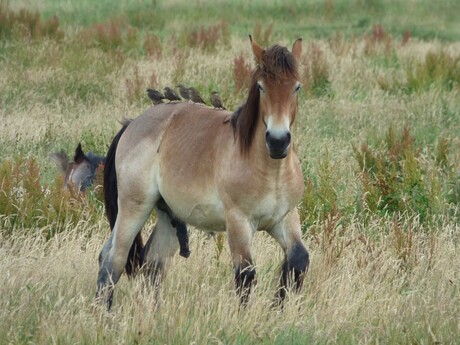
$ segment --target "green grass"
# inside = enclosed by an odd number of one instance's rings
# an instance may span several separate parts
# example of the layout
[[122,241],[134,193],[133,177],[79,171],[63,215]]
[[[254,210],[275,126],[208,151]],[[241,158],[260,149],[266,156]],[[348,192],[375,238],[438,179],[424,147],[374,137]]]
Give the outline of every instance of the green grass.
[[327,1],[316,0],[291,2],[258,0],[249,2],[245,1],[208,1],[193,2],[150,0],[122,1],[114,2],[106,0],[95,2],[91,0],[84,0],[77,3],[48,0],[31,2],[14,1],[14,8],[18,9],[27,4],[28,9],[39,10],[47,19],[55,14],[65,23],[74,26],[87,26],[95,23],[107,21],[108,18],[125,18],[130,24],[143,30],[155,30],[164,38],[177,29],[198,25],[205,25],[217,22],[224,18],[235,18],[235,20],[229,20],[231,31],[240,35],[246,35],[253,30],[256,22],[266,26],[273,23],[277,38],[284,37],[288,34],[295,36],[301,34],[309,38],[322,38],[329,37],[338,32],[346,33],[348,36],[370,32],[374,24],[380,23],[393,35],[401,37],[405,30],[409,30],[414,37],[422,39],[437,39],[455,42],[460,33],[460,26],[456,15],[460,10],[459,2],[451,0],[444,0],[434,3],[425,0],[410,2],[392,0],[350,1],[343,0]]

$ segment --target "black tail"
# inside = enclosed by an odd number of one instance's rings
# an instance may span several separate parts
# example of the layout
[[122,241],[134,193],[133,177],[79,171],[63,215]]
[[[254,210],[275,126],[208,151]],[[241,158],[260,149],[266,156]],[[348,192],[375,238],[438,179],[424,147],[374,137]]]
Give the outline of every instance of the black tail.
[[[121,137],[124,132],[129,125],[129,121],[124,121],[121,129],[114,138],[109,148],[104,169],[104,179],[103,184],[104,198],[106,213],[111,229],[113,230],[116,220],[118,212],[118,197],[117,180],[115,162],[115,157],[118,144]],[[125,267],[126,273],[130,276],[136,273],[136,272],[143,263],[143,259],[142,255],[143,251],[143,243],[141,233],[139,233],[136,237],[130,249]]]

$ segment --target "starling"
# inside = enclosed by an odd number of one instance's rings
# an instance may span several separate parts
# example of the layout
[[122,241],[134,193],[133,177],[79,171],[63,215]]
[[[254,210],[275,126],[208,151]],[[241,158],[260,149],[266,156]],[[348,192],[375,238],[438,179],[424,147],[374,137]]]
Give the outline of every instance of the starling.
[[189,90],[189,94],[190,98],[193,102],[198,103],[206,104],[205,102],[200,95],[196,89],[192,87],[190,87]]
[[181,101],[181,99],[174,90],[169,87],[165,87],[164,90],[164,94],[165,98],[171,101]]
[[211,94],[211,96],[210,100],[212,105],[216,108],[227,109],[223,106],[221,98],[219,96],[217,91],[213,91]]
[[149,97],[152,101],[154,105],[160,104],[164,102],[161,101],[166,97],[160,92],[156,90],[149,88],[146,90]]
[[179,92],[182,98],[186,100],[188,100],[190,99],[189,94],[189,88],[188,88],[181,84],[178,84],[177,87],[179,88]]

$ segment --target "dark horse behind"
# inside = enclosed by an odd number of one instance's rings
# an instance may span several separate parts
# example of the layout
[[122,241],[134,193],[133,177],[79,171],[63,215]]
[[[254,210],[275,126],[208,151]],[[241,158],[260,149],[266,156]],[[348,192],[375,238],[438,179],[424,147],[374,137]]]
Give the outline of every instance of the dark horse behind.
[[99,168],[103,169],[106,158],[90,152],[84,153],[82,149],[81,143],[79,143],[74,154],[73,161],[70,161],[68,155],[63,151],[58,152],[51,154],[50,158],[56,165],[61,173],[64,177],[64,188],[73,188],[77,191],[85,191],[88,187],[92,186],[98,169]]

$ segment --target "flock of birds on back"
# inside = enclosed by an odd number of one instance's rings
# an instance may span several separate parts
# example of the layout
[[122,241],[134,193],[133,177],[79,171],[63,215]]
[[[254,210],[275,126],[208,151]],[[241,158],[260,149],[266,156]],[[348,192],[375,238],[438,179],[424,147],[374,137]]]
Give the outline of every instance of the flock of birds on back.
[[[147,89],[148,96],[152,101],[154,105],[163,103],[163,100],[169,100],[170,102],[186,100],[184,101],[191,101],[195,103],[199,103],[207,105],[197,90],[193,87],[186,87],[180,83],[177,87],[179,91],[180,97],[175,90],[169,87],[165,87],[162,94],[160,91],[150,88]],[[213,107],[221,109],[226,109],[223,105],[221,98],[219,96],[217,91],[212,91],[210,98],[210,102]]]

